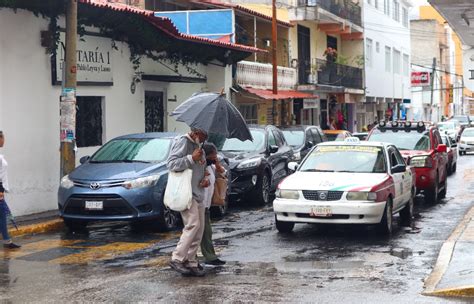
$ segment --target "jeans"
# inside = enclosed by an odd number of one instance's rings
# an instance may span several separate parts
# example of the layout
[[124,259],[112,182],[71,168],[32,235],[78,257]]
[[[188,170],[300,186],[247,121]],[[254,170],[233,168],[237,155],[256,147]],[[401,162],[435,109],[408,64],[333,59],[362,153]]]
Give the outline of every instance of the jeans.
[[5,210],[2,205],[2,204],[7,203],[3,200],[0,200],[0,233],[2,234],[3,240],[8,241],[10,240],[10,237],[8,233],[7,221],[7,217],[5,211]]

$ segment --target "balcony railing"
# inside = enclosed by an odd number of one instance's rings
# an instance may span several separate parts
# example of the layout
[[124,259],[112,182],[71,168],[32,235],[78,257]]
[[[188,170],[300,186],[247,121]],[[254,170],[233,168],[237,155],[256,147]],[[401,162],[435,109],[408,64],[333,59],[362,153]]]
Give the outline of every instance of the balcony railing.
[[[246,61],[242,61],[237,63],[236,81],[238,85],[265,89],[270,89],[272,86],[272,65],[262,63]],[[293,89],[297,84],[297,69],[278,66],[278,89]]]
[[363,74],[362,69],[336,63],[320,59],[314,59],[310,60],[300,60],[299,65],[299,84],[314,84],[334,86],[340,86],[348,88],[363,89]]
[[339,17],[349,20],[354,23],[360,26],[362,25],[361,14],[361,7],[350,0],[298,0],[298,6],[303,6],[310,7],[317,6],[338,16]]

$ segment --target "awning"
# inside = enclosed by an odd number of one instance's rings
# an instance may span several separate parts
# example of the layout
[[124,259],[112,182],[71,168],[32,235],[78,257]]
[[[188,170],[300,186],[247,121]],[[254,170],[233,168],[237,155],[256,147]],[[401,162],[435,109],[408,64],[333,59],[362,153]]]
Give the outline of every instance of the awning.
[[246,87],[248,88],[243,88],[244,90],[261,98],[268,100],[272,100],[295,99],[315,99],[320,97],[318,96],[313,94],[292,90],[278,90],[278,94],[273,94],[273,90],[261,89],[250,88]]

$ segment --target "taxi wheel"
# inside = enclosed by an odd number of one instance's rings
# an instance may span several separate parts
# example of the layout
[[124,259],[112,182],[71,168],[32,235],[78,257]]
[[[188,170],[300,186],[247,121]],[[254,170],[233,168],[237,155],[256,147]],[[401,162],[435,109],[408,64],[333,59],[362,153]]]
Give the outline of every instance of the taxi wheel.
[[278,221],[276,215],[275,216],[275,221],[276,227],[279,233],[291,233],[294,228],[295,223],[293,222]]
[[380,223],[377,226],[377,230],[378,234],[387,236],[391,235],[393,228],[393,216],[392,211],[393,213],[393,206],[392,199],[388,197],[384,211],[384,213]]
[[411,223],[413,218],[414,200],[414,195],[413,193],[409,201],[406,205],[400,212],[400,217],[401,221],[404,226],[410,226]]

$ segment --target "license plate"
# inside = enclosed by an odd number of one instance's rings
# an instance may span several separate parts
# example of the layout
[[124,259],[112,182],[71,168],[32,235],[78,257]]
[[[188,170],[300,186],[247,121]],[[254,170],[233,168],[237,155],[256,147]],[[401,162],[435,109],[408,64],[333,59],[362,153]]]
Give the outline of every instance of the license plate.
[[311,209],[310,216],[319,217],[328,217],[332,216],[332,210],[330,206],[317,206],[319,207],[314,207]]
[[92,210],[103,210],[103,201],[85,201],[85,209]]

